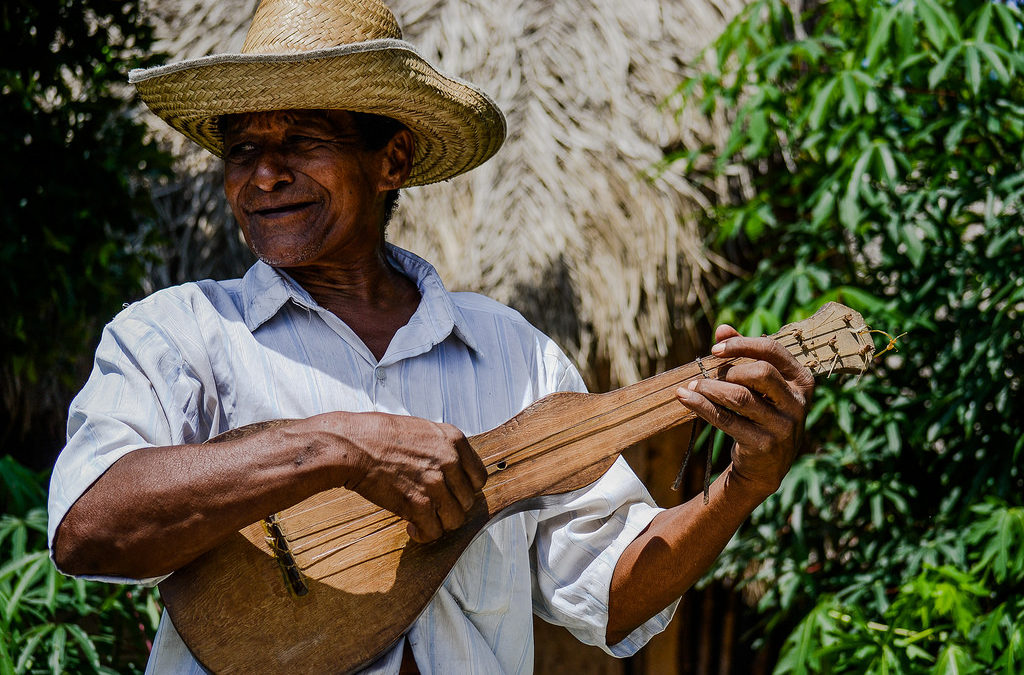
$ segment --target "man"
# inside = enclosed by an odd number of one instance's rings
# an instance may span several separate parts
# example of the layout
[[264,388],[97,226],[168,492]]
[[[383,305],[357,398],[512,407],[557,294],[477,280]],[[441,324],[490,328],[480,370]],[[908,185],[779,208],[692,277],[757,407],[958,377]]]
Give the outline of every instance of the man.
[[[195,283],[159,292],[123,311],[104,331],[93,373],[70,410],[68,444],[54,469],[50,498],[50,537],[54,560],[67,573],[112,580],[159,581],[244,526],[326,489],[343,486],[407,520],[410,538],[427,543],[462,525],[487,476],[464,436],[493,428],[548,392],[584,389],[579,376],[556,346],[512,311],[477,295],[448,293],[429,264],[384,242],[384,228],[398,188],[450,178],[483,162],[497,150],[505,134],[504,119],[492,101],[474,87],[438,74],[403,41],[391,13],[377,2],[265,0],[257,10],[242,54],[210,57],[131,74],[145,102],[171,125],[224,159],[225,195],[258,262],[241,280]],[[560,505],[499,520],[472,544],[408,634],[367,669],[386,674],[417,667],[423,672],[529,672],[532,665],[531,610],[616,655],[632,654],[668,622],[676,599],[707,569],[749,512],[777,488],[793,459],[814,386],[810,373],[771,340],[742,338],[730,327],[719,327],[714,354],[751,357],[755,361],[679,392],[680,402],[736,438],[732,463],[713,485],[708,506],[697,501],[659,512],[621,459],[592,487]],[[202,672],[165,615],[150,660],[148,672]],[[282,417],[292,422],[213,446],[201,444],[222,431]]]

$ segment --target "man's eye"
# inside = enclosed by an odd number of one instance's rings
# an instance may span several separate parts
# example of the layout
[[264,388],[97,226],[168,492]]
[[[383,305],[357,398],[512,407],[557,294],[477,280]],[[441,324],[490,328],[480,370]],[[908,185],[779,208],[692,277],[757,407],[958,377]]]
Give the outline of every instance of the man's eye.
[[257,151],[256,145],[250,142],[244,142],[230,145],[225,153],[225,159],[234,162],[241,162],[254,156]]

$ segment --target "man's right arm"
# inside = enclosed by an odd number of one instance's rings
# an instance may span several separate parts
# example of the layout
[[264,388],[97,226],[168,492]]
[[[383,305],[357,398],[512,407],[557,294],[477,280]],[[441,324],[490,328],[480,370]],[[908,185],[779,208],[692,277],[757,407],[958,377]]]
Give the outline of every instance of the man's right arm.
[[54,557],[60,569],[70,574],[112,576],[140,579],[165,575],[186,564],[240,528],[326,489],[343,486],[409,521],[410,537],[427,542],[460,525],[487,477],[484,467],[461,433],[451,426],[417,418],[374,413],[335,412],[319,415],[215,444],[140,448],[121,457],[76,500],[59,525],[53,543]]

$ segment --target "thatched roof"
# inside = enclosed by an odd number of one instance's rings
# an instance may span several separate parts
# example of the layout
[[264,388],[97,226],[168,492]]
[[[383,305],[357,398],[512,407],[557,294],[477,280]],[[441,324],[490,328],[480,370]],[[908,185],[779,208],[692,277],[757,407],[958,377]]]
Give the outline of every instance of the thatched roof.
[[[516,307],[557,339],[588,375],[596,362],[607,368],[613,385],[627,383],[665,364],[674,339],[694,340],[693,316],[720,264],[708,257],[691,215],[703,199],[678,173],[647,178],[665,148],[690,147],[714,134],[697,115],[677,119],[661,106],[703,47],[743,5],[745,0],[698,0],[659,2],[655,0],[511,0],[481,3],[468,0],[390,0],[407,39],[441,69],[477,83],[494,97],[509,119],[509,138],[500,153],[484,166],[444,184],[407,190],[389,237],[434,262],[451,289],[477,290]],[[200,275],[223,275],[225,258],[245,259],[219,192],[217,173],[209,158],[161,128],[182,159],[182,170],[200,177],[169,188],[159,204],[185,252],[156,272],[155,284],[169,283]],[[256,0],[163,0],[152,5],[163,47],[175,60],[239,48]]]

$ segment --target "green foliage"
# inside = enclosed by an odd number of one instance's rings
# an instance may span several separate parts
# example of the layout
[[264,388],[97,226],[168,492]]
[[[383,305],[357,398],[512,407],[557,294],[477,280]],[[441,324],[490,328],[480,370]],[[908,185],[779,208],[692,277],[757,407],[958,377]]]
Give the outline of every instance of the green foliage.
[[947,564],[938,567],[927,564],[899,588],[878,620],[867,619],[862,606],[847,605],[835,596],[825,596],[790,636],[775,673],[823,672],[850,673],[912,672],[947,673],[993,672],[1017,673],[1024,670],[1024,596],[1019,592],[1024,578],[1024,508],[1006,506],[997,500],[989,500],[973,509],[980,518],[968,530],[970,568]]
[[124,301],[138,294],[148,236],[140,224],[151,203],[137,176],[155,177],[168,169],[170,161],[144,138],[144,131],[126,104],[131,95],[126,82],[128,68],[156,63],[155,57],[144,56],[152,43],[152,32],[135,1],[84,0],[9,0],[0,9],[0,92],[0,143],[6,155],[0,169],[5,198],[0,201],[0,287],[9,306],[0,319],[0,373],[8,382],[7,397],[20,386],[26,388],[5,401],[12,417],[30,413],[40,399],[33,385],[69,389],[80,383],[80,357],[95,334],[95,323],[106,321]]
[[49,559],[46,544],[45,475],[33,474],[6,456],[0,459],[0,480],[6,490],[0,494],[7,509],[0,518],[0,589],[0,674],[19,673],[134,673],[143,671],[148,650],[146,643],[152,636],[160,619],[156,593],[153,589],[119,586],[68,578],[60,574]]
[[688,79],[679,88],[680,105],[697,106],[708,114],[724,107],[734,121],[726,145],[669,157],[708,189],[727,175],[735,192],[707,215],[718,246],[739,257],[751,272],[720,290],[718,321],[738,322],[742,332],[758,334],[805,317],[825,300],[838,300],[863,313],[869,325],[895,333],[908,331],[896,356],[879,360],[865,377],[821,385],[808,423],[814,451],[800,458],[778,494],[767,502],[726,551],[720,572],[762,586],[760,604],[767,628],[796,626],[779,663],[780,672],[970,672],[1013,662],[1019,673],[1024,619],[1020,602],[1021,538],[1024,342],[1024,61],[1021,11],[1011,4],[958,0],[838,0],[804,3],[807,13],[796,17],[782,0],[755,0],[712,46],[719,67]]
[[[79,386],[98,327],[126,300],[137,295],[151,236],[145,220],[151,204],[143,182],[166,174],[170,161],[144,138],[144,128],[134,119],[126,79],[129,68],[156,64],[161,56],[147,56],[154,39],[136,0],[8,0],[0,8],[0,119],[0,139],[5,155],[0,171],[4,197],[0,202],[0,288],[7,303],[0,324],[0,379],[4,382],[0,412],[0,448],[30,459],[34,453],[46,460],[49,448],[32,446],[24,437],[57,441],[70,392]],[[0,674],[39,672],[136,672],[144,665],[146,633],[155,627],[156,598],[153,592],[65,578],[56,571],[46,553],[45,479],[7,456],[0,461]]]

